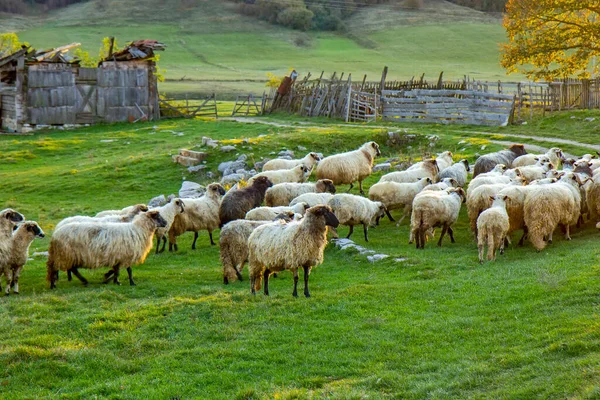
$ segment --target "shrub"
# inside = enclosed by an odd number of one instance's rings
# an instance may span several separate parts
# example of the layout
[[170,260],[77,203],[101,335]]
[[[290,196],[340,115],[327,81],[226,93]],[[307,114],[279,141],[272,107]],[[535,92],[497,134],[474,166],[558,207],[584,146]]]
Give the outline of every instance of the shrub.
[[311,11],[305,8],[287,8],[279,13],[277,16],[277,22],[282,25],[290,27],[294,29],[304,30],[305,31],[311,28],[312,24],[312,19],[314,15]]

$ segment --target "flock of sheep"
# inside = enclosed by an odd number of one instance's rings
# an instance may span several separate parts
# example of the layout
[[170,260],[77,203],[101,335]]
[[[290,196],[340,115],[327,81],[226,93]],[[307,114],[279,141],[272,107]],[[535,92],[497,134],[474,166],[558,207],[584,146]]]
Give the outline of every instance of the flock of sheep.
[[[309,297],[308,280],[311,268],[321,264],[329,233],[337,238],[336,226],[350,226],[349,238],[355,225],[363,225],[364,237],[368,242],[368,227],[377,225],[383,216],[395,221],[390,211],[404,209],[400,222],[410,214],[410,242],[421,248],[435,235],[434,229],[440,227],[439,246],[447,233],[454,243],[453,229],[463,202],[467,204],[470,226],[477,238],[480,263],[487,245],[488,260],[494,260],[498,249],[502,252],[513,231],[524,230],[519,245],[527,237],[538,251],[551,242],[554,230],[560,225],[568,241],[571,227],[600,216],[600,161],[587,154],[578,160],[566,159],[560,149],[554,148],[542,155],[527,154],[522,144],[511,145],[508,149],[479,157],[474,166],[473,178],[464,192],[470,172],[468,160],[454,161],[449,150],[439,154],[435,159],[426,159],[405,170],[388,173],[369,189],[368,197],[348,194],[336,194],[336,185],[357,183],[363,195],[362,181],[371,175],[374,159],[381,154],[378,143],[369,142],[354,151],[333,155],[322,159],[314,152],[299,160],[272,160],[265,164],[262,172],[251,178],[246,186],[238,185],[227,192],[217,182],[209,185],[201,198],[175,198],[163,206],[151,209],[142,204],[102,212],[93,217],[75,216],[61,220],[53,233],[48,253],[47,276],[51,288],[55,288],[59,271],[66,271],[71,281],[71,273],[87,285],[79,269],[108,268],[103,281],[118,283],[121,268],[127,269],[130,284],[134,285],[131,266],[144,262],[151,250],[156,236],[156,253],[164,251],[168,239],[170,251],[177,251],[177,237],[187,232],[194,232],[193,250],[200,231],[207,230],[213,246],[212,231],[220,229],[220,254],[225,284],[242,279],[242,269],[247,261],[252,294],[263,286],[267,296],[269,275],[288,269],[294,274],[293,296],[297,296],[298,271],[302,268],[304,275],[304,296]],[[37,223],[27,220],[14,209],[0,211],[0,273],[6,276],[6,294],[19,292],[18,279],[27,258],[29,246],[35,237],[43,237],[44,233]],[[306,182],[314,168],[318,180],[314,183]]]

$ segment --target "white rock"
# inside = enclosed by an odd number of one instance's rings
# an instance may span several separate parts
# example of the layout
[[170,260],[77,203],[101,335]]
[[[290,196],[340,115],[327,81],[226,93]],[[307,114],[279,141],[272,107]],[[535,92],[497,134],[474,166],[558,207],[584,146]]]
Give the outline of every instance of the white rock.
[[200,197],[205,193],[205,188],[201,185],[195,182],[188,181],[184,181],[179,191],[179,198],[195,198]]

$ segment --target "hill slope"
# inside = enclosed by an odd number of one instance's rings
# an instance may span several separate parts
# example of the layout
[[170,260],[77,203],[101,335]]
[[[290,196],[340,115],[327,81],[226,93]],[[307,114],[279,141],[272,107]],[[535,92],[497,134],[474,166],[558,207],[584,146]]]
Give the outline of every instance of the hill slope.
[[[438,0],[426,0],[424,9],[418,12],[392,8],[384,5],[363,10],[348,21],[349,31],[344,34],[293,31],[237,14],[230,2],[199,1],[197,6],[189,9],[176,5],[182,3],[151,0],[144,2],[105,0],[96,0],[71,6],[50,14],[45,18],[27,20],[19,36],[39,49],[77,41],[92,54],[97,54],[103,36],[116,36],[120,43],[141,38],[159,39],[169,45],[160,62],[168,82],[161,84],[164,92],[218,92],[222,97],[251,91],[262,93],[267,72],[283,75],[292,66],[302,74],[309,72],[316,74],[324,69],[328,75],[334,71],[350,73],[359,80],[365,72],[370,80],[378,80],[384,64],[389,66],[391,79],[406,79],[423,74],[434,80],[443,69],[446,79],[460,79],[466,74],[479,79],[505,79],[505,74],[499,64],[498,43],[504,40],[504,33],[499,21],[485,14]],[[14,20],[0,16],[0,31],[19,28]]]

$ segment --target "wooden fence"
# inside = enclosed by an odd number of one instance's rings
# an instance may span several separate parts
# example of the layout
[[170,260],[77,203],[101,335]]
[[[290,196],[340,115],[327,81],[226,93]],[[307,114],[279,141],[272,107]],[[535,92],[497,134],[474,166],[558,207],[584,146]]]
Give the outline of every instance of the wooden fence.
[[383,111],[383,120],[399,122],[420,122],[449,124],[498,125],[505,126],[511,122],[515,103],[515,96],[511,95],[491,93],[469,90],[428,90],[418,89],[409,91],[383,91],[382,95]]
[[163,97],[159,98],[160,114],[161,119],[180,118],[211,117],[218,118],[218,110],[216,100],[216,95],[213,93],[212,95],[208,96],[199,102],[195,101],[191,103],[187,98],[184,100],[179,100]]

